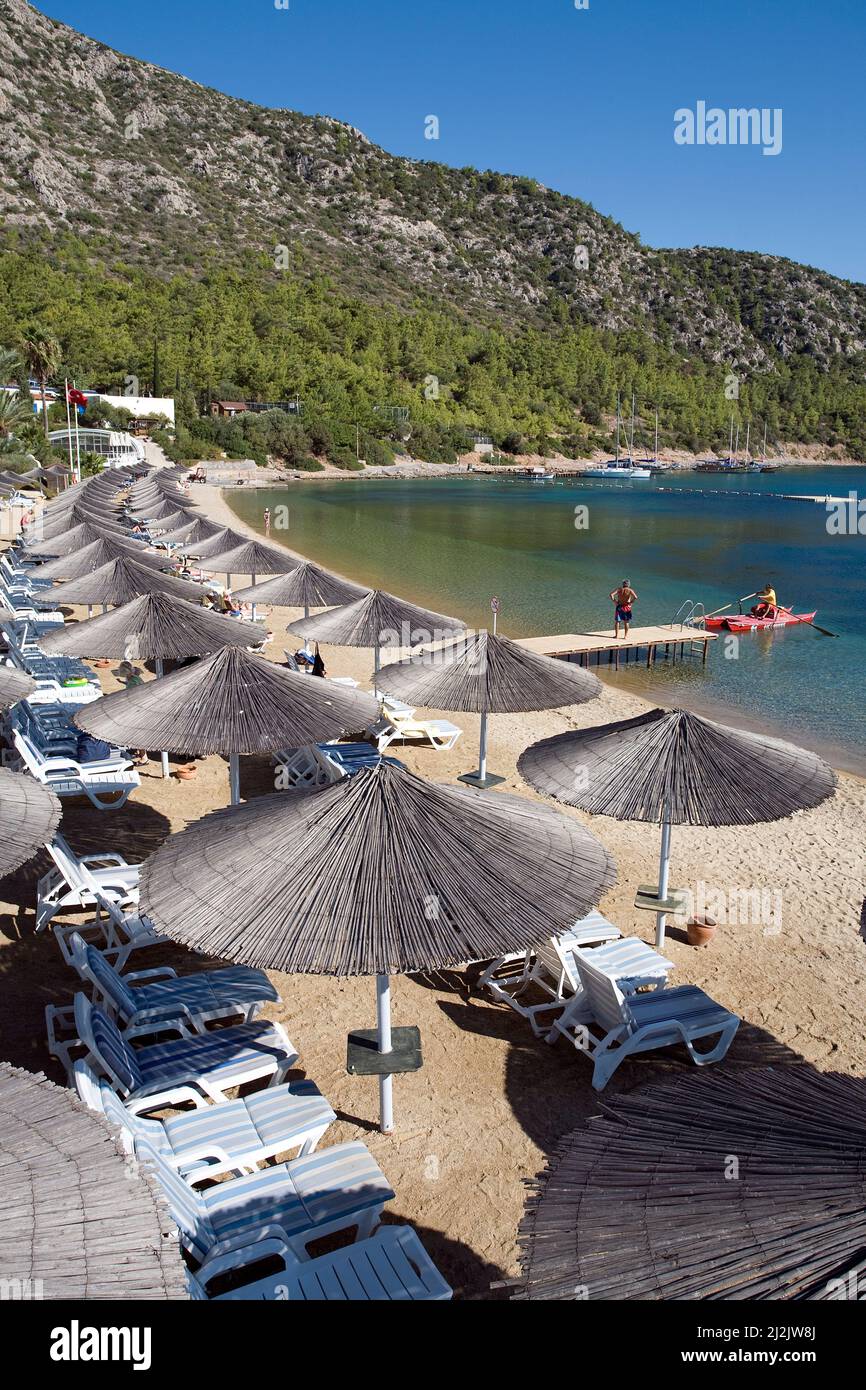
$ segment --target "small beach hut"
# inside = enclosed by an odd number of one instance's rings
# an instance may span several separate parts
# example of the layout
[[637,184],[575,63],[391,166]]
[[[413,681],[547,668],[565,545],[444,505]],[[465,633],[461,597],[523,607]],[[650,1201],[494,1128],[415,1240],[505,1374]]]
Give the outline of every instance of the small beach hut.
[[661,846],[658,884],[639,887],[636,905],[656,911],[656,945],[664,944],[666,913],[679,909],[679,897],[669,884],[671,826],[741,826],[774,821],[820,804],[836,790],[836,775],[818,755],[781,740],[732,728],[682,710],[656,708],[635,718],[569,732],[535,743],[522,754],[517,764],[521,776],[539,792],[586,811],[624,821],[642,821],[661,824]]
[[603,688],[595,675],[577,666],[531,652],[503,636],[482,630],[468,633],[454,643],[435,650],[418,653],[382,669],[377,678],[378,689],[413,704],[445,710],[475,712],[481,715],[479,769],[460,780],[483,787],[497,784],[504,779],[487,774],[487,720],[489,714],[529,712],[576,705],[599,697]]
[[520,1231],[522,1278],[515,1297],[519,1300],[618,1302],[629,1300],[702,1301],[818,1301],[863,1298],[866,1246],[866,1079],[822,1072],[801,1064],[682,1075],[607,1102],[603,1113],[563,1140],[533,1188]]
[[187,946],[229,960],[292,973],[377,977],[377,1030],[349,1036],[349,1070],[379,1076],[381,1128],[393,1129],[392,1075],[421,1066],[418,1029],[391,1029],[390,976],[454,966],[531,948],[543,937],[562,932],[592,909],[615,879],[614,863],[602,845],[573,818],[526,799],[431,783],[387,761],[326,787],[269,795],[211,815],[168,839],[142,868],[141,905],[158,930]]
[[372,695],[325,680],[298,675],[240,647],[226,647],[157,681],[113,693],[77,712],[78,726],[112,743],[164,749],[202,757],[217,753],[229,756],[231,802],[240,802],[239,756],[276,752],[281,749],[304,747],[362,730],[374,722],[380,709]]

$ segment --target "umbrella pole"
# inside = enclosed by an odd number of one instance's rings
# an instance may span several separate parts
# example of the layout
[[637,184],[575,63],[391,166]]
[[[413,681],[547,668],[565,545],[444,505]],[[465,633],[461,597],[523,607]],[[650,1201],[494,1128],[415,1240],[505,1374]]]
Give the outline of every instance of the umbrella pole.
[[[377,1036],[378,1050],[380,1054],[389,1054],[392,1050],[390,992],[390,980],[388,975],[378,974],[376,983],[377,999]],[[389,1134],[394,1130],[393,1114],[393,1078],[391,1074],[382,1074],[379,1078],[380,1106],[380,1128],[382,1133]]]
[[[659,870],[658,897],[660,901],[664,901],[667,897],[669,882],[670,845],[671,837],[671,821],[665,820],[662,824],[662,831]],[[662,947],[665,942],[665,936],[666,912],[659,912],[656,916],[656,947]]]
[[239,755],[236,753],[231,753],[229,763],[230,791],[230,804],[233,806],[240,804],[239,767]]
[[[162,751],[160,755],[161,759],[162,775],[164,779],[169,779],[170,775],[169,767],[168,754],[166,751]],[[164,673],[163,661],[160,657],[155,660],[155,668],[157,678],[161,678]]]
[[[257,617],[256,612],[256,607],[255,598],[253,594],[252,606],[251,611],[252,621],[255,622]],[[253,589],[255,588],[256,578],[254,571],[251,576]]]
[[378,697],[377,678],[381,669],[380,654],[380,647],[378,643],[374,646],[374,677],[373,692],[374,696]]
[[478,777],[479,783],[483,784],[486,778],[487,758],[487,710],[485,709],[481,712],[479,753],[479,768]]

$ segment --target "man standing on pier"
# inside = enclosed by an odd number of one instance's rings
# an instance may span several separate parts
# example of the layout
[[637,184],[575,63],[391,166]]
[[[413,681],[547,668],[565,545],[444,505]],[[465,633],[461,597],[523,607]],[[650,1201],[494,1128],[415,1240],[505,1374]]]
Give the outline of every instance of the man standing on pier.
[[627,638],[632,617],[632,605],[637,599],[637,593],[631,588],[629,579],[624,579],[619,587],[610,593],[610,599],[615,605],[615,613],[614,634],[615,638],[619,638],[619,625],[623,624],[623,636]]

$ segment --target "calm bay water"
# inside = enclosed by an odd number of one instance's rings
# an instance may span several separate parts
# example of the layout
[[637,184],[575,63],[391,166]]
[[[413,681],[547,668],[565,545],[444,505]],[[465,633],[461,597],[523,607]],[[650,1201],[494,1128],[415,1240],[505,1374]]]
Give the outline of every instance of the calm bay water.
[[[866,535],[829,535],[824,504],[783,500],[781,493],[866,497],[866,469],[798,468],[742,478],[690,473],[616,485],[575,481],[542,485],[483,476],[422,480],[324,481],[225,494],[237,514],[261,531],[264,507],[289,506],[289,530],[270,537],[362,583],[385,588],[476,625],[490,624],[490,596],[501,598],[500,632],[516,637],[608,628],[613,620],[609,591],[626,576],[639,595],[634,617],[638,626],[671,622],[687,600],[700,600],[710,610],[750,592],[772,579],[781,602],[801,611],[818,610],[817,621],[839,635],[834,640],[802,626],[741,637],[736,658],[725,659],[723,641],[713,644],[706,667],[690,662],[659,666],[650,674],[640,665],[604,678],[666,704],[675,703],[794,739],[827,754],[836,765],[866,774]],[[575,528],[575,507],[588,507],[588,527]]]

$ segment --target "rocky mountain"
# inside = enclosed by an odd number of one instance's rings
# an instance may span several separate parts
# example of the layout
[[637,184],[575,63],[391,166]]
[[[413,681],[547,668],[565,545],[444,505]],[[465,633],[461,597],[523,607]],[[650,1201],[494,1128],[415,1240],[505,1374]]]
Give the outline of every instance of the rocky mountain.
[[24,0],[0,0],[0,122],[3,156],[0,172],[0,211],[6,224],[45,235],[71,231],[88,239],[94,257],[108,263],[117,256],[166,274],[234,261],[254,248],[285,269],[328,272],[340,288],[378,302],[438,304],[489,323],[584,322],[616,332],[638,327],[679,352],[736,368],[767,369],[777,358],[807,354],[823,366],[866,350],[866,288],[779,258],[702,248],[686,251],[654,250],[588,205],[525,178],[394,157],[336,119],[257,107],[113,50],[41,14]]

